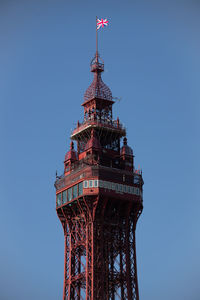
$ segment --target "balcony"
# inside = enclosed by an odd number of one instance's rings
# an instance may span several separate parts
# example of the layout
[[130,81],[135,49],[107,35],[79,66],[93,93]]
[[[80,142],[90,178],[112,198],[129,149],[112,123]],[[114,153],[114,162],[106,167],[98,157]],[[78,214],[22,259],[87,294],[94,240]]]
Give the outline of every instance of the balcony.
[[82,123],[79,124],[73,131],[71,135],[72,140],[78,133],[83,131],[90,127],[95,127],[105,129],[112,131],[117,131],[121,132],[121,136],[125,136],[126,132],[126,130],[124,126],[117,120],[101,120],[89,119],[91,120],[87,120]]

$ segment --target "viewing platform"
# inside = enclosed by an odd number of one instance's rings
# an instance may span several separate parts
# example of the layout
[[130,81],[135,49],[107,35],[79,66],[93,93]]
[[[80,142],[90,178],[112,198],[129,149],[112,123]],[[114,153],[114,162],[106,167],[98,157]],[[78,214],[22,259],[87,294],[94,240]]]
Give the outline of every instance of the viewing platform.
[[78,125],[73,131],[70,138],[75,140],[78,138],[79,134],[81,134],[85,131],[90,128],[95,128],[104,130],[111,131],[119,133],[119,136],[122,137],[126,135],[126,130],[124,126],[117,120],[111,120],[113,121],[107,120],[109,121],[103,120],[99,120],[91,119],[93,120],[88,120],[78,124]]

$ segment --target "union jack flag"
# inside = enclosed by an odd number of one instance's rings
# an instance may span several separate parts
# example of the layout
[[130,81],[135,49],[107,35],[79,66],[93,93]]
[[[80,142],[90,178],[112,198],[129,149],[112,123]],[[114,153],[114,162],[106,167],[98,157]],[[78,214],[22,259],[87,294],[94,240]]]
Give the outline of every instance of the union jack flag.
[[108,23],[108,20],[106,19],[100,19],[102,20],[97,19],[97,31],[100,27],[104,27],[105,24],[107,27]]

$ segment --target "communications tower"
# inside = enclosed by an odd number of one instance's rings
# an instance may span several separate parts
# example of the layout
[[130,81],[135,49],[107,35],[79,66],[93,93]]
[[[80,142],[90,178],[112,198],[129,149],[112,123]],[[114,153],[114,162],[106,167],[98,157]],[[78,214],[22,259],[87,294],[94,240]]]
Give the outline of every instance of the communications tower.
[[[64,174],[56,179],[55,185],[56,189],[56,210],[64,230],[65,243],[64,266],[64,277],[63,300],[139,300],[137,274],[135,238],[136,223],[143,209],[143,200],[142,196],[143,186],[142,172],[134,169],[134,157],[132,149],[128,146],[125,129],[118,118],[114,119],[112,113],[112,107],[114,103],[111,91],[101,78],[101,74],[104,70],[104,64],[97,51],[95,56],[91,63],[91,71],[94,75],[93,82],[85,92],[83,105],[84,113],[83,121],[77,124],[71,135],[70,150],[66,153],[64,161]],[[75,151],[74,142],[77,146]]]

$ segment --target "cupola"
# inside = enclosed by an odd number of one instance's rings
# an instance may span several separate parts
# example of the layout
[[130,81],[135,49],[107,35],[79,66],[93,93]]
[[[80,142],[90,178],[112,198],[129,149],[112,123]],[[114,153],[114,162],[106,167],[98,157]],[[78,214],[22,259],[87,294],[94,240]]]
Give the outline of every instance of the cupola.
[[84,95],[84,103],[95,98],[99,99],[112,101],[112,93],[109,87],[105,84],[101,78],[101,72],[105,71],[104,70],[104,64],[103,60],[99,57],[98,52],[97,52],[95,56],[91,62],[91,72],[95,73],[94,74],[94,78],[93,81],[86,91]]

